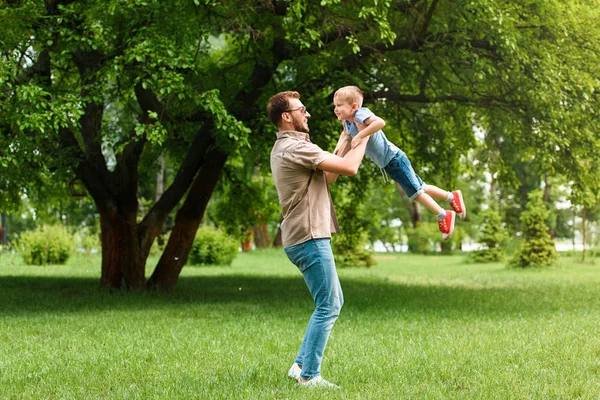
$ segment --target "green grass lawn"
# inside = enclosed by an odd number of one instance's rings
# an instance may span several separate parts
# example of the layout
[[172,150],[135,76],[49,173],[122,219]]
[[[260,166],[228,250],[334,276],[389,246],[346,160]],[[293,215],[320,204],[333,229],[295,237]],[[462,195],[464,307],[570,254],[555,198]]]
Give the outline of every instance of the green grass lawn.
[[74,258],[65,266],[25,267],[18,258],[4,253],[0,259],[0,399],[450,399],[599,399],[600,390],[600,265],[582,264],[576,258],[563,258],[551,269],[511,270],[500,264],[468,264],[463,256],[382,255],[372,269],[344,269],[339,271],[346,302],[330,338],[322,369],[323,377],[342,386],[340,390],[306,390],[285,377],[295,357],[313,306],[300,274],[279,249],[240,255],[231,267],[185,267],[174,293],[108,293],[98,288],[100,257]]

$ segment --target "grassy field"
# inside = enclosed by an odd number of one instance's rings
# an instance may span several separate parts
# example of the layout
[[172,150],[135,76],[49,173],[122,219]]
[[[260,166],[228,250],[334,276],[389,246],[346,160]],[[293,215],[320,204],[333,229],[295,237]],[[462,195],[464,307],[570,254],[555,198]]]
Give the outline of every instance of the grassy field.
[[468,264],[463,256],[379,255],[378,265],[370,269],[346,269],[339,271],[346,302],[330,339],[322,370],[324,377],[342,386],[340,390],[306,390],[285,377],[293,361],[313,306],[300,274],[279,249],[239,255],[232,267],[185,267],[174,293],[110,294],[98,288],[100,257],[71,259],[67,266],[27,267],[17,257],[5,254],[0,259],[0,399],[471,399],[598,399],[600,394],[600,264],[581,264],[576,258],[564,258],[550,269],[514,270],[499,264]]

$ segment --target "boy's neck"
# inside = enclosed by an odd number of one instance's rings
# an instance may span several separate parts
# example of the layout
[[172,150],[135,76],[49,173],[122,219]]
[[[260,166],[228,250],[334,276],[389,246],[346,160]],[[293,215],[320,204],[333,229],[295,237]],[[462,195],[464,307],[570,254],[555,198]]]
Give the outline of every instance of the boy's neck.
[[354,117],[356,113],[358,110],[358,108],[352,112],[352,117],[350,119],[346,119],[344,120],[348,122],[349,123],[353,123],[354,121]]

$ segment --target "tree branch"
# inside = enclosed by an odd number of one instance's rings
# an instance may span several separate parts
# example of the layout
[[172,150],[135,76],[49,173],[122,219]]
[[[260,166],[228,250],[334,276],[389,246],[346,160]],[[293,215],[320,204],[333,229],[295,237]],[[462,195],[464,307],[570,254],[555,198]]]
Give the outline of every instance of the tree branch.
[[111,192],[108,185],[87,161],[72,130],[68,128],[61,128],[59,134],[59,138],[61,153],[61,157],[74,158],[77,162],[74,169],[76,176],[84,182],[86,188],[91,194],[99,209],[107,209],[108,205],[112,202]]
[[430,23],[439,0],[433,0],[433,1],[427,12],[423,25],[419,34],[419,37],[424,37],[426,34]]
[[365,101],[372,102],[379,101],[383,99],[388,99],[395,102],[414,103],[428,104],[449,102],[486,107],[501,105],[513,108],[521,108],[523,105],[515,101],[508,100],[500,97],[489,95],[482,95],[476,98],[473,98],[461,95],[443,95],[430,97],[423,93],[417,95],[403,94],[392,91],[372,91],[365,93]]
[[207,119],[196,135],[173,181],[160,198],[152,207],[148,212],[139,225],[139,235],[142,249],[149,249],[152,243],[166,219],[169,212],[177,205],[188,190],[198,172],[204,163],[204,158],[210,146],[214,144],[214,139],[211,134],[214,127],[212,117]]

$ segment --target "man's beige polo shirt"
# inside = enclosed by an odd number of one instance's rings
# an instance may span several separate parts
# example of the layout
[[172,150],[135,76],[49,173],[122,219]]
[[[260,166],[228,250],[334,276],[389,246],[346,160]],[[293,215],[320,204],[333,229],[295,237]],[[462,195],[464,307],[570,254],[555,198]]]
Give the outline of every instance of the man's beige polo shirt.
[[277,139],[271,152],[270,161],[272,173],[283,215],[281,227],[283,247],[289,247],[313,239],[331,237],[331,233],[339,233],[338,224],[324,172],[316,167],[330,154],[311,142],[308,134],[294,131],[282,131],[277,133]]

